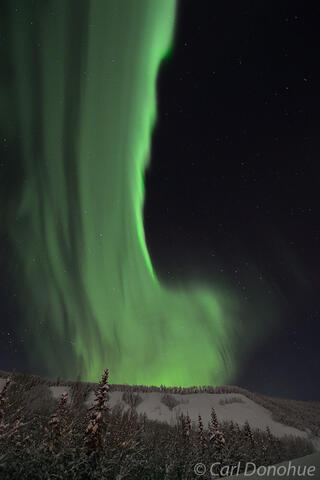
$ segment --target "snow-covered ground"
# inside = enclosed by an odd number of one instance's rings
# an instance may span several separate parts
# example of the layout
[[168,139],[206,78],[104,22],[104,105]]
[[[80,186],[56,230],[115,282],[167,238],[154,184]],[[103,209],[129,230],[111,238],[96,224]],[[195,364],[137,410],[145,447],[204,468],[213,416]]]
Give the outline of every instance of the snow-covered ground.
[[[178,394],[169,394],[181,403],[171,410],[164,404],[160,401],[164,393],[153,392],[148,393],[138,393],[143,400],[136,408],[137,412],[142,414],[145,413],[149,419],[167,422],[173,425],[180,413],[189,414],[191,421],[196,422],[200,414],[205,425],[210,419],[211,408],[214,407],[219,421],[233,421],[243,425],[247,419],[251,427],[265,430],[268,425],[274,435],[279,437],[289,435],[307,437],[307,433],[292,427],[284,425],[273,420],[270,411],[252,401],[243,395],[239,394],[214,394],[202,393],[186,394],[182,395]],[[111,392],[109,395],[109,405],[112,407],[117,404],[122,404],[125,408],[129,408],[127,404],[122,401],[123,392]],[[243,402],[229,403],[221,405],[219,401],[239,397]],[[90,392],[86,402],[87,406],[91,406],[94,398],[94,392]]]
[[69,386],[52,386],[54,387],[49,387],[53,396],[55,399],[59,399],[61,397],[62,393],[67,392],[68,394],[68,398],[67,403],[70,403],[71,401],[71,390]]
[[[188,414],[193,422],[197,422],[199,414],[205,426],[210,418],[211,408],[214,407],[219,421],[233,421],[242,426],[247,420],[252,428],[257,428],[263,430],[268,426],[273,434],[278,437],[289,435],[304,437],[309,437],[313,442],[316,449],[320,451],[320,439],[311,437],[307,432],[299,430],[293,427],[287,426],[273,420],[270,411],[241,394],[229,393],[231,394],[211,394],[207,393],[177,394],[170,394],[170,396],[175,398],[179,404],[170,410],[161,400],[164,394],[160,392],[154,392],[144,393],[140,392],[138,393],[142,400],[136,408],[138,414],[146,414],[147,418],[153,420],[157,420],[174,424],[177,418],[181,413]],[[118,404],[122,405],[125,409],[130,407],[122,399],[124,393],[119,391],[109,392],[109,405],[112,407]],[[69,386],[63,386],[59,386],[49,387],[54,398],[58,399],[63,392],[67,391],[68,395],[68,402],[71,402],[71,390]],[[94,393],[92,390],[89,394],[85,403],[87,407],[92,405],[94,398]],[[0,391],[3,387],[6,380],[0,377]],[[227,403],[229,399],[238,398],[239,401]]]

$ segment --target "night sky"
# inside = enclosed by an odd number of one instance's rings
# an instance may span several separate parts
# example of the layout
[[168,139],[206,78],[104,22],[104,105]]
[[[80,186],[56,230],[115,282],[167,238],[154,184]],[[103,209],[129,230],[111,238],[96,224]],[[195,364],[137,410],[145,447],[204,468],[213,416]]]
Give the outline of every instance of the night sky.
[[[318,136],[319,126],[319,36],[318,21],[320,8],[302,1],[234,1],[222,2],[181,0],[178,7],[172,54],[163,61],[157,79],[157,123],[152,136],[151,157],[145,180],[144,224],[147,244],[155,271],[165,285],[187,284],[195,279],[227,289],[231,287],[250,309],[254,304],[256,315],[255,323],[259,324],[267,311],[276,316],[276,323],[267,334],[262,334],[244,356],[232,383],[267,395],[308,400],[320,400],[319,367],[320,302],[318,293],[320,230]],[[17,202],[22,185],[23,173],[18,154],[19,139],[6,135],[11,123],[11,112],[6,116],[2,107],[1,122],[7,127],[1,137],[0,171],[1,189],[0,303],[1,313],[0,346],[0,368],[4,370],[23,370],[28,368],[28,346],[23,335],[22,320],[24,315],[17,280],[22,270],[6,227],[15,220],[12,207]],[[10,26],[5,10],[1,17],[0,46],[3,66],[0,102],[6,106],[3,94],[13,77],[10,53]]]
[[[268,394],[305,399],[320,399],[319,370],[319,328],[320,314],[319,291],[320,255],[319,148],[319,35],[318,22],[319,8],[307,2],[285,1],[201,2],[201,8],[195,8],[195,2],[184,0],[179,7],[174,53],[169,62],[163,66],[158,82],[159,121],[153,137],[152,163],[147,176],[147,194],[145,217],[148,245],[153,259],[162,277],[169,282],[196,274],[208,278],[215,277],[221,282],[235,285],[241,295],[251,301],[252,289],[261,291],[261,309],[265,309],[271,295],[276,295],[281,313],[276,330],[269,338],[261,340],[244,365],[235,383]],[[259,288],[262,278],[267,282]]]

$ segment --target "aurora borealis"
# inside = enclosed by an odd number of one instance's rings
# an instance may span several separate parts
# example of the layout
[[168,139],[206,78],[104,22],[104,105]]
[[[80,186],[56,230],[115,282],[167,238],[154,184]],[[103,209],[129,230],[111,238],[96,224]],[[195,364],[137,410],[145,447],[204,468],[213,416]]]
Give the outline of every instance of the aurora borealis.
[[[147,250],[143,224],[144,174],[150,159],[151,136],[156,119],[156,79],[162,61],[173,47],[176,3],[172,0],[121,2],[117,0],[96,0],[77,2],[60,0],[39,2],[12,1],[10,15],[13,48],[12,59],[15,80],[12,91],[16,107],[16,130],[20,139],[20,153],[24,178],[10,233],[22,265],[22,273],[19,279],[21,304],[24,310],[24,324],[30,332],[29,357],[34,365],[41,363],[48,375],[75,378],[80,372],[82,380],[96,380],[106,366],[111,370],[111,382],[177,385],[220,384],[230,381],[235,372],[241,351],[265,326],[252,321],[246,334],[239,315],[239,303],[232,291],[194,281],[194,285],[167,287],[159,281]],[[32,22],[25,22],[25,9],[32,9]]]

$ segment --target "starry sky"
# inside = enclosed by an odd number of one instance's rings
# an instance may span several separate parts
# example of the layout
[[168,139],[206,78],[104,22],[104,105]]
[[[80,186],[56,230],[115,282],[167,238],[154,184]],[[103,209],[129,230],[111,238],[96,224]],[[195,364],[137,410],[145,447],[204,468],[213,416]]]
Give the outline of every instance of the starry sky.
[[158,81],[158,95],[159,120],[153,139],[152,163],[147,175],[147,196],[145,210],[145,222],[148,244],[152,257],[162,276],[168,282],[194,275],[217,279],[224,284],[232,283],[248,303],[252,302],[258,291],[262,310],[276,297],[280,314],[274,332],[266,338],[261,338],[234,381],[242,386],[268,394],[305,399],[320,399],[318,375],[319,359],[320,308],[318,286],[320,263],[319,147],[318,143],[319,121],[319,33],[317,22],[319,8],[307,2],[285,1],[238,1],[219,2],[203,1],[199,10],[192,1],[184,0],[179,7],[175,46],[172,60],[162,68]]
[[[235,290],[245,304],[265,311],[276,312],[276,324],[270,332],[259,337],[231,382],[248,389],[275,396],[311,400],[320,400],[320,389],[318,380],[320,303],[318,293],[320,225],[318,148],[319,110],[318,8],[301,2],[233,1],[217,3],[203,0],[199,9],[192,0],[182,0],[178,5],[173,52],[163,63],[157,79],[157,98],[158,120],[152,137],[151,161],[146,173],[144,219],[147,246],[156,272],[164,284],[172,285],[198,278]],[[21,325],[23,313],[16,283],[20,268],[7,232],[2,227],[0,253],[0,306],[1,310],[0,353],[1,369],[24,370],[28,351]],[[17,166],[17,145],[0,132],[1,219],[7,219],[6,204],[18,197],[22,175]],[[0,46],[6,66],[3,83],[11,80],[6,19],[5,15],[1,17]],[[257,313],[256,322],[262,321]]]

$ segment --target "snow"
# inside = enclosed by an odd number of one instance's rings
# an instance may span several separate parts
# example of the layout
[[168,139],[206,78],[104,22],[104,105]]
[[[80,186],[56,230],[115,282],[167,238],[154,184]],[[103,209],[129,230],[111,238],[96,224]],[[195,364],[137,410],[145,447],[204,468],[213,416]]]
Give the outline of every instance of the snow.
[[[142,393],[138,392],[143,401],[136,408],[138,414],[146,414],[147,418],[166,422],[170,424],[174,424],[177,418],[181,413],[189,415],[191,421],[197,422],[199,414],[205,426],[209,421],[212,407],[214,407],[219,421],[233,421],[242,426],[247,420],[252,428],[257,428],[265,430],[268,425],[273,434],[278,437],[289,435],[307,437],[307,433],[293,427],[287,426],[273,420],[270,411],[241,394],[211,394],[207,393],[179,394],[169,394],[181,403],[171,410],[160,401],[164,393],[156,392]],[[108,404],[112,407],[117,404],[121,405],[125,408],[130,408],[122,399],[123,392],[114,391],[109,393],[109,400]],[[242,402],[228,403],[224,405],[220,405],[220,401],[234,397],[241,398]],[[91,406],[94,399],[94,392],[90,392],[86,401],[87,407]]]
[[69,386],[51,386],[49,388],[54,398],[55,399],[59,400],[62,394],[62,393],[67,392],[68,394],[68,398],[67,403],[70,403],[71,401],[71,390]]
[[[212,407],[215,409],[219,422],[232,421],[242,426],[247,420],[252,428],[257,429],[265,430],[268,426],[273,434],[278,437],[289,435],[302,437],[311,439],[317,451],[320,451],[320,439],[312,436],[305,431],[302,431],[290,426],[284,425],[272,419],[272,415],[270,411],[252,400],[241,394],[229,393],[231,394],[211,394],[207,393],[177,394],[169,394],[180,403],[171,410],[160,401],[165,393],[159,392],[135,392],[141,397],[142,401],[136,408],[138,414],[146,414],[148,419],[161,421],[173,425],[181,413],[189,416],[192,422],[196,423],[200,414],[205,427],[209,421]],[[123,392],[119,391],[109,392],[108,406],[113,407],[120,404],[124,409],[128,409],[129,405],[122,400]],[[59,399],[65,390],[68,394],[68,403],[71,403],[71,387],[60,385],[48,387],[55,399]],[[92,406],[94,399],[94,391],[90,391],[84,404],[88,407]],[[226,401],[236,398],[241,401],[220,404],[221,400]],[[6,379],[0,377],[0,392],[4,386]]]

